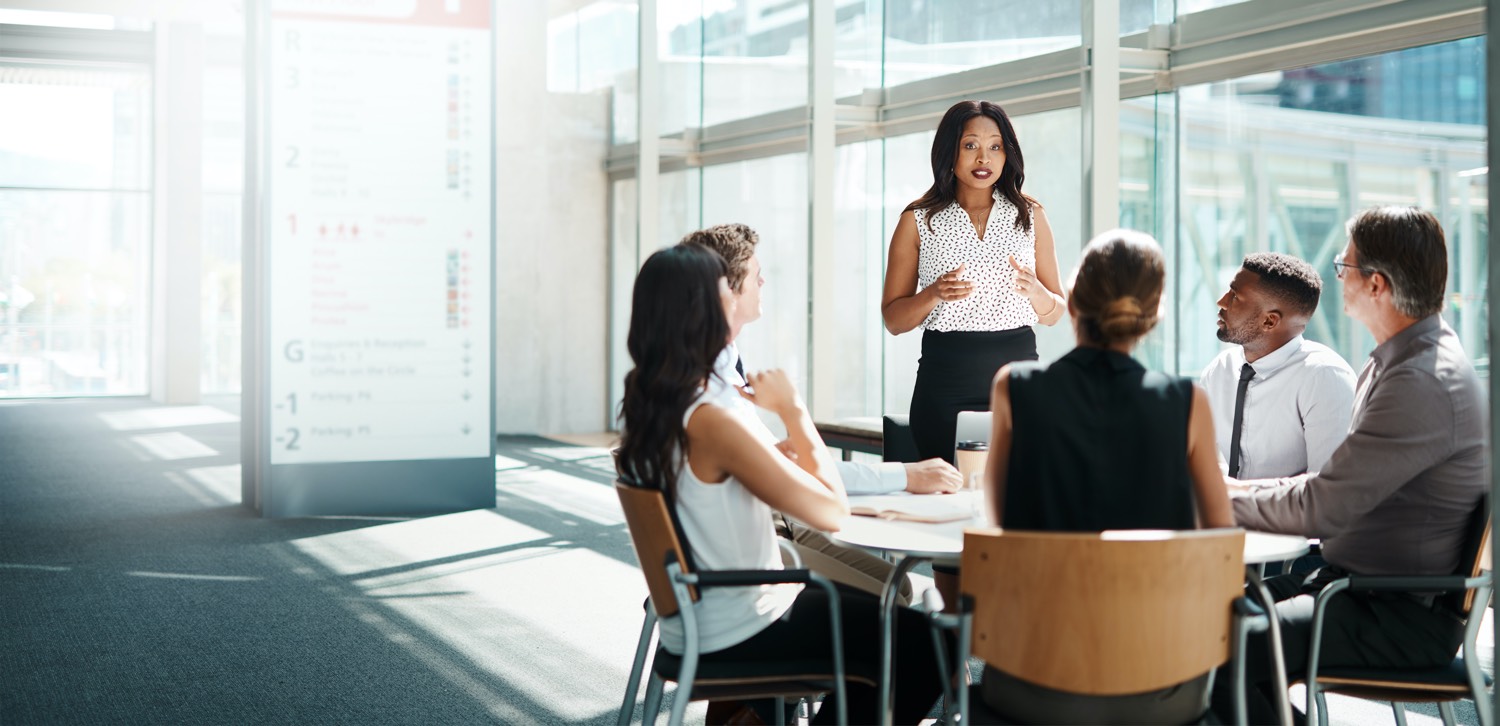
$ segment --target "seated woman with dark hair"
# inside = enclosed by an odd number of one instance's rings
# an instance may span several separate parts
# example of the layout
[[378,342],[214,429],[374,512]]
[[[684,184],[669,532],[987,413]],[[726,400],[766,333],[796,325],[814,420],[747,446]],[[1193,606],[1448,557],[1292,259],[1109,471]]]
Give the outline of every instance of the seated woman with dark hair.
[[[626,376],[622,408],[623,432],[618,461],[621,475],[641,485],[662,489],[675,510],[696,564],[706,570],[782,569],[772,521],[773,508],[821,530],[837,530],[850,511],[843,485],[797,391],[786,374],[778,370],[747,375],[749,386],[739,394],[778,417],[787,430],[786,453],[756,432],[752,411],[718,405],[708,387],[718,353],[728,344],[736,297],[728,285],[724,261],[717,253],[699,245],[680,245],[655,252],[643,265],[635,283],[627,346],[635,366]],[[706,589],[694,607],[703,660],[764,661],[768,664],[794,660],[832,662],[828,598],[822,589],[788,585]],[[921,614],[898,607],[895,720],[914,724],[926,715],[940,692],[931,638]],[[852,672],[879,661],[879,602],[871,594],[839,586],[844,657]],[[852,723],[873,723],[879,719],[877,689],[851,681],[847,712]],[[660,621],[661,642],[669,652],[682,653],[685,642],[679,618]],[[833,721],[837,711],[826,701],[814,722]]]
[[[1162,250],[1149,235],[1118,229],[1095,238],[1084,251],[1067,298],[1078,346],[1048,366],[1032,362],[1009,364],[996,374],[992,392],[993,427],[986,479],[993,520],[1006,529],[1083,532],[1117,529],[1184,529],[1235,527],[1217,454],[1207,393],[1187,378],[1149,371],[1129,354],[1158,321],[1165,274]],[[981,688],[984,702],[1025,721],[1068,723],[1092,721],[1104,714],[1121,723],[1153,723],[1182,712],[1200,713],[1207,703],[1207,676],[1164,691],[1126,696],[1096,697],[1057,693],[987,667]]]

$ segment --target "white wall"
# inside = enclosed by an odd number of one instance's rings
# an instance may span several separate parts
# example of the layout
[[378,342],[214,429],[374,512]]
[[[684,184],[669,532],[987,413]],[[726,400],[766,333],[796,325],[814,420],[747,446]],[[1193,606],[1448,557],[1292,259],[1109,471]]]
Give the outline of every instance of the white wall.
[[497,241],[496,378],[497,430],[502,433],[593,433],[605,429],[608,184],[603,165],[608,141],[608,99],[603,93],[577,95],[548,93],[546,73],[547,12],[545,3],[506,3],[496,33],[496,235]]

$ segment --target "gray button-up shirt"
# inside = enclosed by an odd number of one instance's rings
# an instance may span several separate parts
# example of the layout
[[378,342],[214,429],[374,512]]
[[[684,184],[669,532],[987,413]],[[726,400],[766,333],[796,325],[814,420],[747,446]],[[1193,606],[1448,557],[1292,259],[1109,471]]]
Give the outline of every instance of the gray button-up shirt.
[[1455,333],[1436,314],[1412,325],[1375,348],[1359,377],[1350,433],[1318,474],[1246,482],[1252,490],[1231,492],[1236,522],[1249,529],[1320,537],[1326,561],[1360,574],[1452,575],[1458,566],[1467,520],[1489,486],[1486,394]]

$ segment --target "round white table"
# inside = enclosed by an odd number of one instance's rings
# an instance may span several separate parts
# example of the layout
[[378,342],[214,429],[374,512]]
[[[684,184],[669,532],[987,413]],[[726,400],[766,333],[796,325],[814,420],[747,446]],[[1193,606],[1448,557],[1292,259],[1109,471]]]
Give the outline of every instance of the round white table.
[[[830,534],[834,539],[845,544],[892,555],[896,565],[882,590],[881,601],[881,668],[880,699],[883,725],[889,726],[892,718],[892,660],[897,584],[918,564],[929,562],[956,565],[962,554],[964,528],[989,526],[981,517],[943,523],[925,523],[861,516],[852,516],[845,520],[840,531]],[[1294,559],[1309,552],[1309,542],[1305,537],[1247,531],[1244,552],[1248,583],[1269,613],[1274,611],[1274,604],[1260,577],[1260,564]],[[1279,706],[1284,724],[1291,724],[1286,678],[1278,620],[1270,617],[1271,651],[1278,656],[1273,659]],[[857,505],[860,497],[850,497],[851,504]]]

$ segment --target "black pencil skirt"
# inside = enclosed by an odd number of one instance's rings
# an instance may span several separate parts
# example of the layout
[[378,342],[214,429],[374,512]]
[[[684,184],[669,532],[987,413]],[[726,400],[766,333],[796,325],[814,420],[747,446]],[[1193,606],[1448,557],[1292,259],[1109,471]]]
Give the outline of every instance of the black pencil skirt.
[[1028,326],[1004,331],[964,331],[944,332],[928,330],[923,333],[921,355],[910,410],[910,426],[921,459],[937,457],[953,463],[957,414],[961,411],[989,411],[992,380],[1000,367],[1012,362],[1038,359],[1035,332]]

